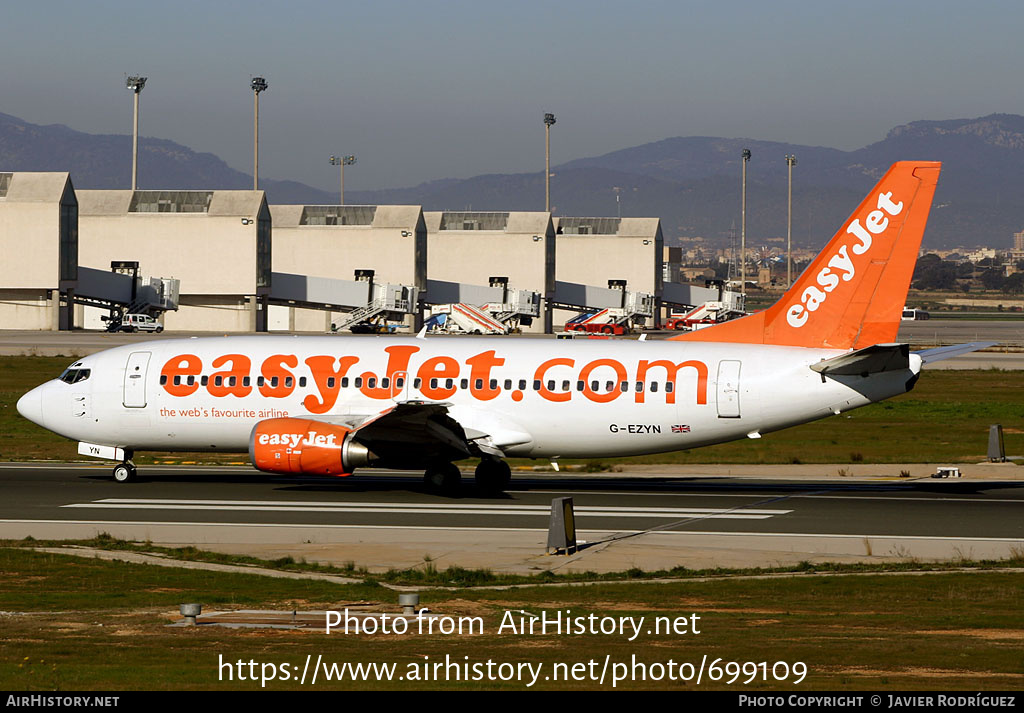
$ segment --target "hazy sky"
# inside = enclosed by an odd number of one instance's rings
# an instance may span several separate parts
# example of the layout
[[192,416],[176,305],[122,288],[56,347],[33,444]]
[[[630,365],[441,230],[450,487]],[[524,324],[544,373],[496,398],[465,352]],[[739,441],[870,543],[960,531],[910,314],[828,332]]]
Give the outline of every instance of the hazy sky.
[[519,0],[515,2],[403,0],[252,2],[36,1],[5,3],[0,21],[0,111],[40,124],[61,123],[88,133],[131,133],[131,94],[124,86],[124,73],[149,76],[141,98],[141,133],[215,153],[239,170],[252,171],[252,75],[266,76],[270,87],[261,97],[261,177],[298,180],[334,191],[338,170],[327,163],[331,153],[355,153],[359,162],[346,172],[346,189],[407,186],[431,179],[544,169],[543,112],[553,111],[552,162],[557,163],[674,136],[706,135],[753,138],[852,149],[881,139],[891,127],[914,120],[974,117],[996,112],[1024,114],[1019,72],[1024,63],[1024,2],[872,1],[662,2],[646,1]]

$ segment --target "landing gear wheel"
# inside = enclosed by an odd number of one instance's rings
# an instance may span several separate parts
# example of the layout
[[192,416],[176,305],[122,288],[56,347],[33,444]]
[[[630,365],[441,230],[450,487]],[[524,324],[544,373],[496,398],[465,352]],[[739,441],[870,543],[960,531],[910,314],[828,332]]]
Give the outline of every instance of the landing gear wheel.
[[451,463],[441,465],[432,467],[427,469],[424,476],[426,484],[431,491],[445,495],[453,495],[457,493],[461,483],[461,473],[458,467]]
[[475,481],[478,489],[487,494],[494,495],[502,493],[509,485],[511,474],[509,465],[503,460],[488,458],[483,458],[475,470]]
[[135,480],[136,476],[136,467],[131,463],[123,463],[114,467],[112,474],[114,481],[121,483],[126,483]]

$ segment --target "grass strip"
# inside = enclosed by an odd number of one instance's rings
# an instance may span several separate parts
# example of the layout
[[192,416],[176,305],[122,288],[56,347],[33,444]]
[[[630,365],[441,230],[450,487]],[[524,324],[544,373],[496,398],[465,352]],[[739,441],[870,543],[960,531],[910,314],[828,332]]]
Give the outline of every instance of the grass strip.
[[[75,558],[3,546],[0,550],[0,598],[5,633],[0,639],[0,686],[7,690],[261,690],[261,682],[225,677],[218,663],[240,661],[270,662],[301,668],[307,656],[331,663],[390,663],[404,674],[432,662],[531,662],[550,675],[556,665],[609,660],[651,666],[664,662],[734,661],[805,662],[810,672],[802,683],[770,680],[741,685],[704,679],[699,689],[775,690],[802,693],[815,690],[1019,690],[1024,686],[1019,645],[1024,622],[1024,575],[1008,572],[951,572],[928,576],[799,577],[662,583],[639,587],[633,582],[610,582],[582,588],[533,587],[511,591],[473,590],[431,591],[423,600],[437,615],[480,618],[482,633],[445,635],[436,632],[401,636],[327,634],[318,630],[231,630],[214,627],[168,628],[179,603],[198,601],[215,608],[334,609],[365,599],[381,601],[390,594],[373,587],[287,580]],[[632,642],[624,635],[534,633],[498,629],[521,611],[520,623],[545,613],[568,612],[575,616],[644,617],[649,626]],[[522,681],[410,680],[321,680],[316,690],[524,689]],[[635,677],[616,686],[626,690],[697,690],[695,683]],[[652,627],[657,617],[670,620],[697,614],[701,634],[658,631]],[[588,679],[552,680],[541,677],[532,688],[544,690],[611,689]],[[267,690],[315,690],[292,679],[267,683]]]
[[489,569],[454,566],[439,568],[430,560],[411,568],[372,572],[351,562],[340,567],[288,557],[266,560],[250,556],[219,553],[193,547],[171,548],[119,539],[105,534],[86,540],[0,540],[0,547],[21,548],[50,547],[78,547],[161,555],[171,560],[239,565],[299,573],[311,573],[361,578],[367,585],[377,587],[381,584],[398,586],[456,588],[489,587],[678,579],[678,580],[796,574],[851,574],[929,572],[1014,569],[1024,567],[1024,551],[1015,551],[1011,557],[999,560],[977,560],[962,558],[946,561],[922,561],[916,558],[907,558],[899,561],[866,563],[812,562],[805,561],[792,565],[770,567],[694,569],[680,566],[669,569],[645,570],[634,568],[617,572],[554,572],[547,570],[531,575],[496,573]]

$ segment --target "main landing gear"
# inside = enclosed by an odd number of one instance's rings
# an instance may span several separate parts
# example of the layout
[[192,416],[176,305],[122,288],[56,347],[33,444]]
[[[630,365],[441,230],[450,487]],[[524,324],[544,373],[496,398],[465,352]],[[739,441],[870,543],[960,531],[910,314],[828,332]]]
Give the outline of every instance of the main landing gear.
[[483,458],[477,467],[475,473],[475,481],[479,490],[489,495],[501,494],[509,485],[511,474],[510,467],[505,461],[494,458]]
[[131,459],[132,453],[126,453],[126,460],[113,468],[112,475],[115,482],[122,483],[132,482],[136,479],[137,469]]
[[[475,471],[475,482],[478,490],[488,495],[500,494],[507,488],[510,481],[511,473],[509,465],[504,461],[497,458],[485,457],[480,462]],[[451,463],[445,463],[432,466],[426,470],[424,478],[427,486],[433,492],[448,496],[452,496],[458,493],[461,483],[461,473],[458,467]]]
[[432,466],[425,471],[424,479],[428,489],[436,493],[452,496],[458,492],[461,481],[461,473],[458,467],[452,463],[443,463]]

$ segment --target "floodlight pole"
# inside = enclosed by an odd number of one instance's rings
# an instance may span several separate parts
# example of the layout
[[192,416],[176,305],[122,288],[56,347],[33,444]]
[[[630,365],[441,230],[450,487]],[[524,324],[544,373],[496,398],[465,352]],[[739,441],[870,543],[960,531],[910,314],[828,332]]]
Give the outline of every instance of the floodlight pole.
[[254,191],[258,191],[259,151],[259,96],[261,92],[266,90],[268,86],[266,79],[262,77],[253,77],[251,81],[251,87],[254,92]]
[[740,253],[741,273],[741,292],[745,301],[746,283],[746,278],[745,261],[746,253],[745,244],[746,222],[746,180],[747,164],[751,157],[751,150],[744,148],[742,151],[742,178],[741,201],[742,205],[741,210],[741,249]]
[[787,288],[792,285],[791,237],[792,219],[792,173],[793,167],[797,162],[797,158],[793,155],[788,154],[785,156],[788,169],[788,209],[787,232]]
[[550,127],[556,123],[556,119],[553,113],[545,113],[544,119],[546,138],[545,182],[545,212],[551,212],[550,189]]
[[139,111],[139,96],[147,81],[147,77],[136,76],[126,77],[126,87],[134,92],[133,130],[132,175],[131,188],[133,192],[137,189],[137,165],[138,133]]
[[357,162],[355,155],[337,156],[332,155],[329,160],[332,165],[340,165],[340,205],[345,205],[344,194],[344,169],[346,165],[351,165]]

